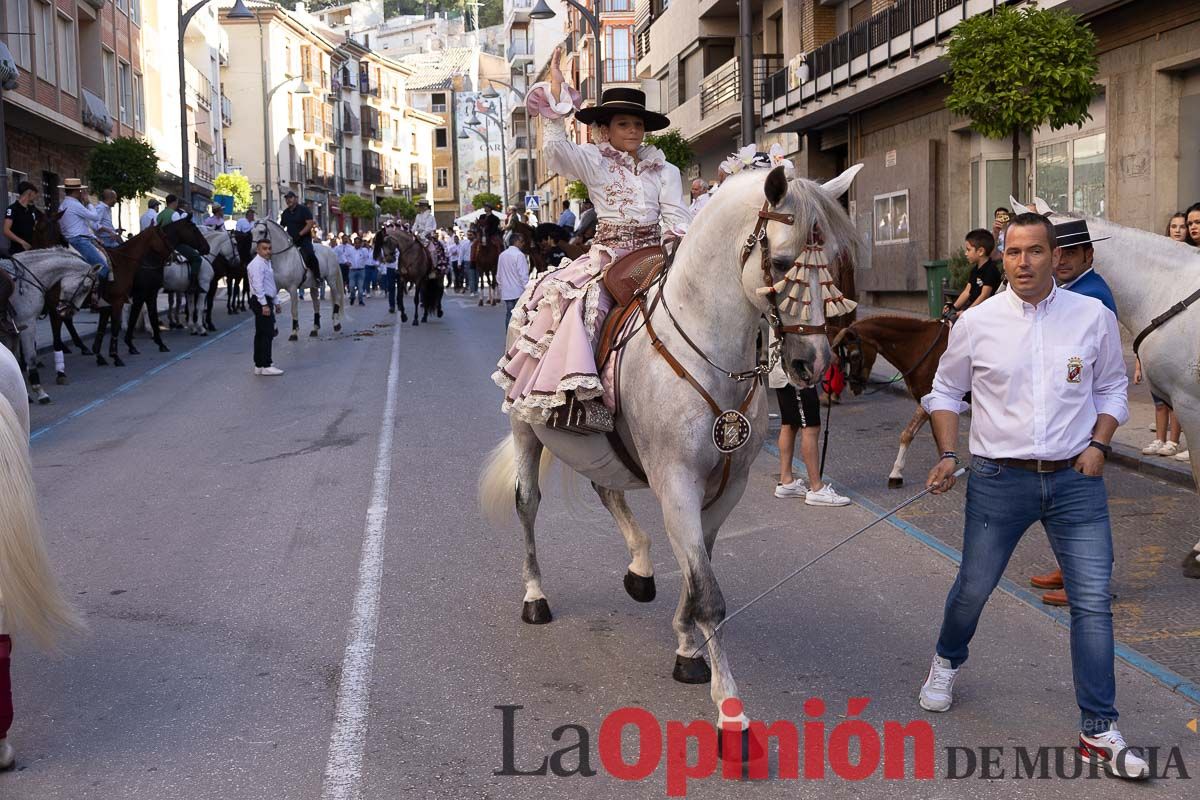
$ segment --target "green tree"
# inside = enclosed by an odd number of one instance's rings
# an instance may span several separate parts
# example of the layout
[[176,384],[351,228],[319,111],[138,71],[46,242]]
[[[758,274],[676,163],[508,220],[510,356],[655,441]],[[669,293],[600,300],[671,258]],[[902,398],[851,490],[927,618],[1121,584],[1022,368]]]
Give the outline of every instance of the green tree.
[[503,201],[501,197],[495,193],[483,192],[474,196],[472,200],[472,205],[475,209],[479,209],[483,208],[485,204],[490,204],[496,209],[501,209],[503,205]]
[[969,118],[975,130],[992,139],[1012,138],[1012,195],[1020,198],[1019,159],[1021,136],[1048,123],[1054,131],[1090,120],[1088,108],[1097,88],[1092,82],[1097,72],[1096,39],[1090,28],[1073,15],[1059,10],[1003,6],[992,13],[975,16],[961,22],[955,28],[946,50],[950,68],[945,80],[952,86],[946,107]]
[[645,137],[645,143],[658,148],[662,150],[667,161],[673,164],[682,171],[688,167],[694,159],[694,152],[691,146],[677,129],[671,128],[660,134],[650,134]]
[[585,200],[589,199],[588,189],[582,180],[576,180],[569,183],[566,190],[568,198],[578,200]]
[[339,205],[343,213],[358,219],[373,219],[376,214],[376,206],[368,199],[356,194],[347,194],[340,196]]
[[382,212],[409,221],[414,220],[417,214],[417,209],[414,203],[405,197],[401,196],[391,196],[380,199],[379,205]]
[[103,189],[111,189],[115,191],[119,200],[136,198],[150,191],[155,185],[158,174],[158,157],[153,147],[146,141],[133,137],[120,137],[96,146],[92,152],[88,172],[88,179],[92,189],[98,195]]
[[214,194],[223,195],[231,195],[234,199],[234,213],[242,213],[251,206],[252,198],[251,186],[247,178],[239,173],[220,173],[214,180]]

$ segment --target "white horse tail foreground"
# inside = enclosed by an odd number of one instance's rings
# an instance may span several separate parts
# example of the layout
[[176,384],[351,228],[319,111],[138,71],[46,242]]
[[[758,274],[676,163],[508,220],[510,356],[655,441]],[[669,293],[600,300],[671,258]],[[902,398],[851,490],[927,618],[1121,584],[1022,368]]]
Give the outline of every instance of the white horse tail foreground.
[[28,635],[41,646],[52,649],[61,634],[83,629],[83,621],[58,588],[43,544],[29,452],[29,423],[24,381],[16,361],[7,351],[0,349],[0,499],[0,634],[7,634],[12,627]]
[[[620,413],[613,432],[628,453],[630,464],[618,457],[609,436],[573,434],[510,416],[512,434],[489,457],[480,478],[480,500],[486,516],[495,519],[514,504],[524,532],[522,620],[533,625],[552,621],[536,553],[535,524],[546,450],[590,481],[624,537],[631,556],[623,585],[635,601],[648,602],[656,597],[649,538],[636,522],[624,498],[625,490],[650,487],[660,501],[668,539],[684,577],[673,623],[676,635],[674,679],[686,683],[710,682],[719,720],[746,720],[735,704],[721,708],[724,700],[739,697],[723,638],[712,634],[726,616],[726,605],[709,557],[721,526],[740,499],[767,432],[767,403],[755,354],[759,320],[765,313],[780,336],[782,363],[792,383],[802,387],[816,381],[831,361],[820,273],[810,258],[822,242],[828,265],[856,257],[861,241],[838,201],[858,171],[857,165],[824,186],[807,180],[788,180],[785,169],[747,170],[727,179],[704,211],[706,225],[693,228],[681,242],[671,268],[645,298],[655,333],[663,346],[707,394],[707,399],[678,373],[653,344],[644,324],[620,352]],[[785,300],[806,290],[813,298],[811,319]],[[708,662],[695,656],[700,640],[707,639]],[[723,409],[719,426],[713,406]]]
[[[256,242],[267,237],[272,245],[271,263],[277,288],[288,292],[291,298],[292,330],[288,341],[297,341],[299,326],[299,289],[304,288],[311,290],[314,322],[309,337],[319,337],[320,323],[320,312],[319,287],[314,282],[301,254],[284,228],[272,220],[257,220],[252,227],[252,240]],[[333,330],[340,333],[345,289],[337,259],[331,248],[316,243],[314,247],[322,279],[333,291],[332,304]]]

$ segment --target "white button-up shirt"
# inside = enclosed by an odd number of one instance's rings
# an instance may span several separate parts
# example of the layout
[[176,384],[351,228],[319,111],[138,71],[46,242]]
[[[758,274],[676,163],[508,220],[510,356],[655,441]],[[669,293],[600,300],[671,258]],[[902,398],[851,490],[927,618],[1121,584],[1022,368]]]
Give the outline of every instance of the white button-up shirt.
[[92,237],[92,225],[99,223],[100,215],[97,210],[85,206],[74,196],[65,196],[59,204],[59,210],[63,213],[59,223],[62,236],[66,239],[82,236]]
[[414,220],[412,227],[412,233],[423,237],[427,234],[435,231],[437,227],[435,217],[431,211],[426,210],[419,213]]
[[236,221],[235,230],[238,232],[251,232],[254,223],[255,222],[244,217]]
[[139,230],[143,231],[155,226],[156,224],[159,211],[152,208],[146,211],[141,217],[139,223]]
[[459,242],[458,246],[459,259],[463,264],[467,264],[471,262],[471,254],[473,242],[468,238],[464,238]]
[[277,290],[272,267],[270,262],[257,254],[248,265],[247,271],[251,294],[264,306],[275,301]]
[[365,268],[370,265],[375,265],[375,259],[373,253],[373,248],[364,245],[364,246],[357,248],[355,261],[352,265],[352,268],[361,269]]
[[1067,460],[1087,448],[1099,413],[1110,415],[1121,425],[1128,419],[1127,378],[1116,317],[1096,299],[1056,288],[1035,308],[1009,290],[965,311],[953,328],[946,351],[939,364],[932,391],[921,400],[926,411],[946,410],[961,413],[968,408],[962,396],[972,391],[970,452],[988,458]]
[[518,247],[511,246],[502,252],[499,258],[497,268],[497,282],[502,300],[515,300],[519,298],[529,280],[529,262],[525,254]]

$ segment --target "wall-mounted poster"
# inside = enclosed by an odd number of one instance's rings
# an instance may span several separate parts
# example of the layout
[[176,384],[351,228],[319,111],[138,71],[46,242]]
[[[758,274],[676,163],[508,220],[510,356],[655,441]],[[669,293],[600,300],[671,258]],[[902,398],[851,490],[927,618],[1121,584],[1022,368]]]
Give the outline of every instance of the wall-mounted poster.
[[910,224],[909,219],[908,190],[874,196],[874,222],[873,239],[875,245],[883,245],[905,243],[909,241]]

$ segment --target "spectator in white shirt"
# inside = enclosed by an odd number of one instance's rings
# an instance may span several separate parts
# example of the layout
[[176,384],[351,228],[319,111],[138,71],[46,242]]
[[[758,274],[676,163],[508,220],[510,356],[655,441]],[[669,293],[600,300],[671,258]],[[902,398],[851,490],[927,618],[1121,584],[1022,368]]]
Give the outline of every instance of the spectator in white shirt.
[[479,274],[472,260],[472,251],[477,232],[473,226],[468,231],[466,236],[460,244],[460,256],[466,276],[466,287],[469,297],[476,297],[478,294]]
[[397,272],[399,259],[398,249],[393,253],[392,261],[386,261],[381,247],[380,254],[376,259],[379,263],[382,285],[389,304],[389,313],[395,314],[396,309]]
[[961,564],[947,601],[934,659],[919,698],[923,709],[948,711],[957,672],[965,660],[981,613],[1022,535],[1033,523],[1041,521],[1062,568],[1071,611],[1071,653],[1076,698],[1081,714],[1079,750],[1114,774],[1128,778],[1146,778],[1148,765],[1130,750],[1116,727],[1113,629],[1111,607],[1112,538],[1103,472],[1113,433],[1128,418],[1127,381],[1116,317],[1099,300],[1055,287],[1054,274],[1060,255],[1053,226],[1039,214],[1020,214],[1008,225],[1003,260],[1010,289],[964,312],[952,330],[930,394],[923,398],[942,457],[926,481],[936,494],[948,491],[955,483],[959,415],[968,408],[961,398],[971,391],[970,466]]
[[460,241],[457,234],[453,234],[445,244],[445,248],[450,262],[453,279],[453,288],[455,292],[461,293],[465,280],[465,276],[461,259]]
[[256,219],[256,212],[254,208],[248,208],[242,219],[238,220],[235,225],[235,230],[239,232],[250,232]]
[[143,231],[155,225],[160,209],[160,202],[153,198],[148,201],[148,209],[141,217],[139,221],[139,231]]
[[350,270],[356,259],[355,247],[351,244],[349,234],[342,233],[340,237],[340,242],[337,246],[333,248],[338,260],[339,266],[343,279],[343,285],[348,287],[350,283]]
[[117,202],[117,195],[113,189],[104,189],[100,195],[101,200],[92,207],[98,214],[98,219],[94,226],[94,230],[97,238],[106,248],[115,248],[121,245],[120,233],[115,227],[112,216],[112,209]]
[[282,370],[272,366],[272,340],[276,334],[276,328],[274,316],[277,291],[272,267],[270,262],[272,251],[270,239],[263,239],[256,244],[256,256],[246,268],[250,290],[249,304],[255,317],[254,358],[256,376],[275,376],[283,374]]
[[374,259],[371,247],[365,244],[360,237],[355,238],[355,259],[351,266],[350,273],[350,291],[349,304],[354,305],[356,296],[358,305],[365,306],[366,277],[368,264],[374,264]]
[[504,303],[506,311],[505,322],[506,331],[511,320],[512,312],[525,287],[529,280],[529,261],[522,249],[526,246],[525,233],[515,232],[512,236],[512,243],[499,257],[497,268],[497,280],[501,299]]
[[692,181],[690,190],[691,198],[690,211],[693,217],[705,206],[711,197],[709,184],[701,178],[697,178]]

